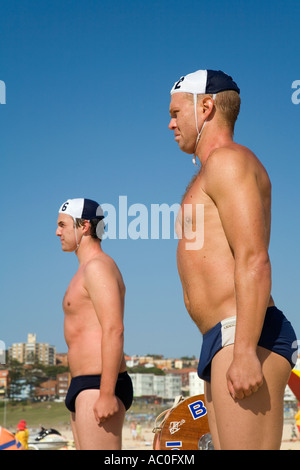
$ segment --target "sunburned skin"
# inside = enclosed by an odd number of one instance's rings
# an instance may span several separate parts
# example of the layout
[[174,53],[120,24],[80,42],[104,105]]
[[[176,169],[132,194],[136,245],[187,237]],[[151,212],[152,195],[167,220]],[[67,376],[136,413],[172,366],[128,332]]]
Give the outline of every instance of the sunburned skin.
[[[225,318],[236,315],[236,303],[234,279],[235,260],[221,221],[218,209],[215,203],[206,190],[206,181],[209,170],[209,158],[193,178],[182,199],[181,208],[176,221],[177,234],[180,234],[177,252],[177,262],[180,278],[182,283],[184,299],[187,310],[203,335],[216,324]],[[271,185],[267,174],[264,168],[255,156],[248,150],[236,144],[232,144],[232,149],[238,149],[243,154],[238,160],[245,160],[242,164],[248,167],[256,176],[256,188],[263,203],[264,219],[267,245],[269,244],[270,234],[271,208]],[[193,242],[197,248],[197,233],[203,231],[202,247],[194,250]],[[274,305],[272,297],[267,306]],[[204,218],[200,217],[200,208],[204,214]]]

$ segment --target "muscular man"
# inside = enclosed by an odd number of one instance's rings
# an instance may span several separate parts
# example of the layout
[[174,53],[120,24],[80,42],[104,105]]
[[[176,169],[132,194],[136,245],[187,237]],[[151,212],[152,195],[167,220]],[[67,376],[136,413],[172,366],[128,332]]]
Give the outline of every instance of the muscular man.
[[133,395],[131,379],[127,373],[123,352],[123,319],[125,288],[121,274],[113,260],[101,249],[101,240],[104,231],[103,212],[97,202],[87,199],[70,199],[63,204],[59,210],[57,234],[60,238],[63,252],[76,252],[79,263],[79,267],[66,292],[63,302],[63,306],[65,314],[64,331],[66,342],[68,346],[68,361],[72,379],[66,399],[66,406],[71,412],[72,427],[76,448],[80,450],[108,449],[113,450],[121,449],[121,440],[125,411],[130,407]]
[[[182,151],[199,158],[201,167],[190,183],[182,200],[182,207],[177,221],[180,231],[177,255],[178,269],[183,288],[184,299],[187,310],[203,335],[203,342],[198,371],[199,376],[206,381],[206,399],[210,427],[215,449],[276,449],[280,447],[283,423],[283,395],[295,356],[296,338],[291,325],[276,307],[271,296],[271,268],[268,253],[271,219],[271,185],[267,172],[256,156],[249,149],[233,142],[233,133],[240,106],[239,88],[232,78],[220,71],[201,70],[181,78],[171,89],[170,120],[169,129],[175,132],[175,140]],[[203,243],[192,245],[191,235],[203,231]],[[197,217],[200,208],[204,209],[204,218]]]

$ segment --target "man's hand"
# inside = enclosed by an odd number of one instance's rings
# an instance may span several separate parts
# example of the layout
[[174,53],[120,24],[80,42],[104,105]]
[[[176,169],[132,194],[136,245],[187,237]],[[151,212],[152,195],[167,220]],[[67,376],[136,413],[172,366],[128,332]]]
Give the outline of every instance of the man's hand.
[[94,405],[94,414],[98,425],[102,425],[111,417],[119,411],[119,404],[116,395],[104,395],[100,393],[100,394]]
[[228,390],[233,399],[240,400],[249,396],[256,392],[263,384],[263,377],[261,364],[255,352],[251,354],[244,354],[242,357],[234,358],[226,374]]

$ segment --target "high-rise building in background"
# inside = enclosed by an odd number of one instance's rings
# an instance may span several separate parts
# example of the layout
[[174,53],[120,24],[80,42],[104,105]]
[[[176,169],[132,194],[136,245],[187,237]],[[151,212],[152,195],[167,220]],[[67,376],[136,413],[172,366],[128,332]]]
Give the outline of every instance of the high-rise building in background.
[[45,365],[56,365],[56,350],[55,346],[50,345],[47,343],[38,343],[36,340],[36,334],[29,333],[27,337],[27,343],[13,343],[11,347],[9,347],[8,354],[10,360],[15,360],[23,364],[28,365],[37,363]]

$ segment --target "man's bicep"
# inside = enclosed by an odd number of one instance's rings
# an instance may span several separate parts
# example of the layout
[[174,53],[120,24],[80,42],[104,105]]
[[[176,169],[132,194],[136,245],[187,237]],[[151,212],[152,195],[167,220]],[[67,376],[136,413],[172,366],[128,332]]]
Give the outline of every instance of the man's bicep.
[[256,179],[255,174],[233,165],[234,166],[223,169],[219,167],[210,178],[210,195],[216,205],[223,228],[230,247],[235,257],[245,253],[254,254],[259,252],[265,250],[267,244],[265,220],[263,203]]
[[110,270],[104,271],[100,268],[94,267],[87,273],[86,280],[86,287],[97,316],[102,327],[106,325],[112,324],[122,319],[122,305],[119,286],[116,278]]
[[266,231],[264,214],[264,210],[260,194],[257,185],[255,181],[249,181],[238,185],[236,184],[233,189],[228,188],[228,193],[225,192],[222,197],[218,200],[217,205],[221,221],[223,225],[226,237],[235,257],[246,252],[253,254],[260,252],[266,248]]

